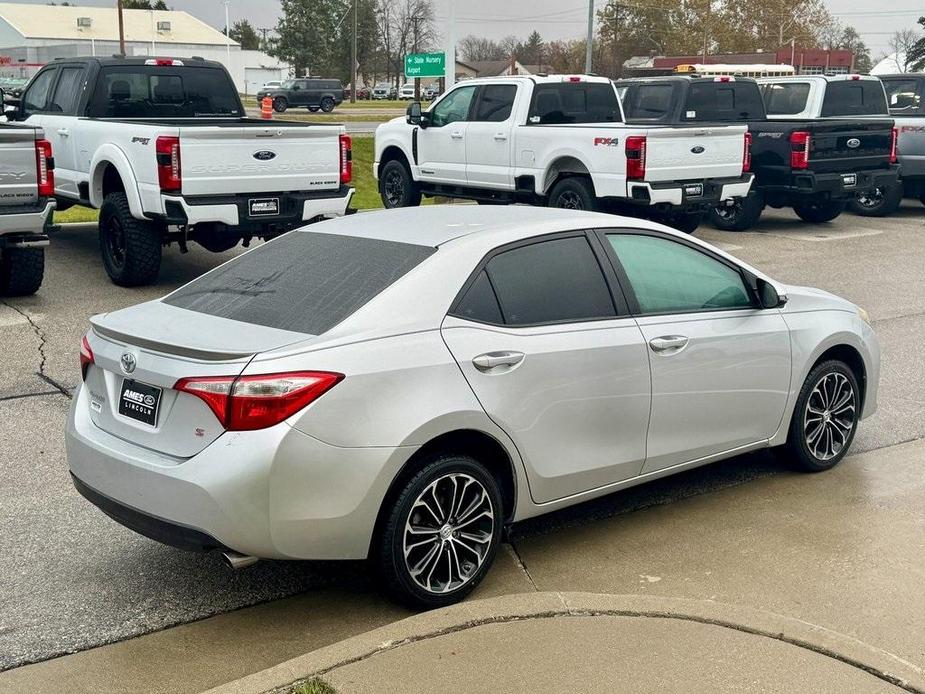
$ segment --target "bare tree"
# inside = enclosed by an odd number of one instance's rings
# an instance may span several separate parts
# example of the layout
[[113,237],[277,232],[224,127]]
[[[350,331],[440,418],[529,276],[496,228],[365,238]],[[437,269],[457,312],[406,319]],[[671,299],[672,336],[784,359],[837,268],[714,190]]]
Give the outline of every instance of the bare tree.
[[894,55],[894,59],[899,72],[908,72],[913,61],[910,54],[919,39],[918,33],[912,29],[903,29],[895,32],[889,39],[888,44],[890,50]]

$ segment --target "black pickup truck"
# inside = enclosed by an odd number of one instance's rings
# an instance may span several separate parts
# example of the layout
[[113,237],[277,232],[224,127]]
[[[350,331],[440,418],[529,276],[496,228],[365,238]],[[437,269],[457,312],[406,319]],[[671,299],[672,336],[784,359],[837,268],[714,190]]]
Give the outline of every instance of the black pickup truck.
[[747,123],[751,139],[751,169],[756,178],[747,197],[729,201],[710,213],[710,222],[719,229],[742,232],[756,224],[765,206],[777,208],[792,207],[800,218],[813,224],[835,219],[859,193],[895,183],[899,172],[895,159],[893,120],[889,118],[806,118],[768,119],[759,85],[754,79],[732,76],[704,77],[678,76],[627,79],[616,82],[628,123],[654,125],[736,123]]

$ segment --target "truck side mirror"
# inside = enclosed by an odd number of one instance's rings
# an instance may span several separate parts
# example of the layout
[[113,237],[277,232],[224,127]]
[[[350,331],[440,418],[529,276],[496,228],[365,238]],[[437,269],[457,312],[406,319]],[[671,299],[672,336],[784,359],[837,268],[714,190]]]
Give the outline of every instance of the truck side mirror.
[[416,125],[426,128],[427,124],[426,119],[423,117],[421,103],[417,101],[412,101],[407,108],[406,113],[407,124]]

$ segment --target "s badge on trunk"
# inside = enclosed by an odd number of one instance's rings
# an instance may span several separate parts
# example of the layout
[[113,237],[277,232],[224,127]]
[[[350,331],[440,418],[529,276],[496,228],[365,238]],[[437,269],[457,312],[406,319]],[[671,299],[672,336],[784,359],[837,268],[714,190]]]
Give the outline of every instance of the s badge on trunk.
[[121,367],[124,373],[129,374],[133,373],[136,367],[137,363],[136,357],[131,353],[127,352],[122,354],[120,361]]

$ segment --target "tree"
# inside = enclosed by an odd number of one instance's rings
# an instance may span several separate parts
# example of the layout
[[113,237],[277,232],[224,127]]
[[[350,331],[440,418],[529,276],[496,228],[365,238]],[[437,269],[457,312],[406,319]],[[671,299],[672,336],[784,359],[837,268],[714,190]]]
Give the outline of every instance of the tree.
[[523,64],[543,64],[544,60],[544,50],[545,46],[541,36],[535,29],[528,37],[526,41],[520,45],[517,55],[518,60]]
[[[915,60],[912,56],[915,47],[921,43],[923,39],[919,37],[916,31],[912,29],[905,29],[894,32],[887,43],[894,56],[895,61],[899,71],[903,73],[908,72],[913,65]],[[921,24],[924,18],[920,18],[919,23]]]
[[[917,39],[913,45],[908,50],[906,54],[906,59],[913,70],[922,71],[925,67],[925,36]],[[918,18],[918,24],[925,29],[925,16]]]
[[344,14],[344,6],[336,0],[281,0],[281,16],[277,25],[278,37],[271,49],[273,55],[291,64],[297,76],[304,75],[309,70],[311,74],[330,75],[332,70],[343,71],[343,66],[338,66],[335,48],[339,38],[338,21]]
[[499,43],[490,39],[468,35],[461,40],[458,47],[458,51],[463,61],[479,62],[501,60],[506,57]]
[[247,50],[258,50],[260,47],[260,36],[247,19],[242,19],[235,22],[229,32],[229,37],[240,44],[242,49]]
[[152,10],[165,11],[169,9],[164,0],[156,0],[152,4],[151,0],[123,0],[123,8],[127,9]]
[[873,63],[870,51],[855,28],[851,26],[845,27],[837,44],[834,48],[839,48],[852,51],[854,55],[854,71],[866,74],[873,68]]

